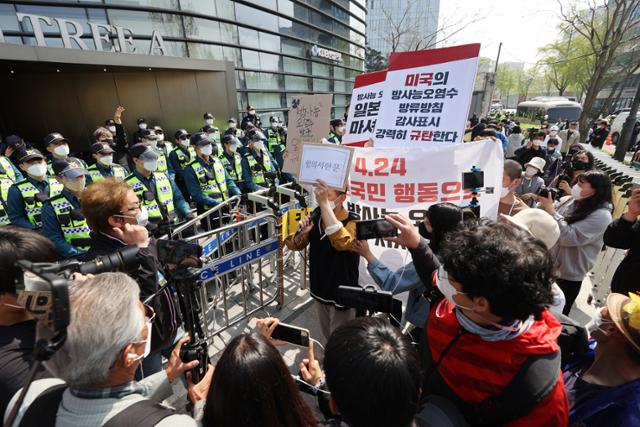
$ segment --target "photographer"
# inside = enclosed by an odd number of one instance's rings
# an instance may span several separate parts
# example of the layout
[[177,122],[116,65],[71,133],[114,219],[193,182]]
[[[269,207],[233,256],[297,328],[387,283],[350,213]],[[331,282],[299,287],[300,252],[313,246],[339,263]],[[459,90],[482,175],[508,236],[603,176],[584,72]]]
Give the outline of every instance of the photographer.
[[566,426],[568,407],[560,370],[560,354],[557,340],[562,327],[546,307],[552,303],[552,260],[544,244],[524,231],[506,224],[481,221],[477,224],[466,224],[446,235],[439,252],[442,265],[436,276],[437,287],[444,297],[432,305],[427,324],[427,349],[423,363],[424,379],[423,390],[427,393],[450,399],[465,415],[468,422],[473,425],[540,426]]
[[[163,271],[157,257],[155,239],[150,239],[146,227],[147,221],[146,208],[142,206],[134,192],[124,181],[108,178],[91,185],[83,193],[81,209],[91,230],[91,247],[83,259],[89,260],[98,255],[107,255],[130,244],[140,247],[136,259],[140,265],[126,272],[139,284],[141,301],[158,291],[158,273]],[[143,366],[145,373],[156,372],[161,369],[161,358],[159,350],[172,345],[177,329],[176,309],[173,298],[169,290],[165,289],[153,299],[152,305],[158,317],[153,327],[152,355]]]
[[564,169],[562,174],[558,176],[551,182],[550,187],[556,188],[562,191],[561,196],[567,196],[571,195],[571,187],[576,184],[578,177],[586,172],[594,169],[594,164],[595,160],[592,153],[582,150],[574,152],[570,160],[568,159],[563,166]]
[[[184,364],[179,357],[180,347],[187,341],[188,337],[181,339],[171,355],[166,369],[139,382],[134,381],[134,374],[150,350],[151,326],[156,316],[151,307],[142,305],[139,300],[139,288],[131,278],[121,273],[103,273],[87,281],[69,284],[70,323],[67,329],[67,340],[45,364],[48,370],[60,380],[41,380],[33,382],[13,426],[19,426],[22,419],[26,425],[66,427],[71,426],[109,426],[134,425],[142,427],[150,426],[196,426],[197,422],[187,415],[180,415],[158,403],[172,395],[171,384],[180,378],[182,374],[198,365],[197,360]],[[214,368],[209,367],[207,374],[198,385],[198,389],[206,389]],[[194,389],[195,385],[190,385],[190,397],[199,395]]]
[[553,251],[557,270],[558,284],[565,294],[566,304],[562,313],[568,315],[579,292],[585,276],[594,265],[603,245],[603,236],[612,219],[611,215],[612,187],[608,175],[601,171],[593,170],[580,175],[577,179],[577,183],[571,188],[571,196],[564,197],[554,204],[550,193],[547,198],[537,196],[542,208],[554,217],[559,224],[561,233],[559,241]]
[[355,317],[355,310],[336,304],[336,292],[340,285],[357,286],[359,274],[359,255],[350,249],[355,241],[355,231],[357,216],[347,211],[343,205],[346,199],[346,193],[329,188],[322,180],[314,185],[314,193],[319,206],[311,214],[301,221],[295,234],[286,239],[285,243],[290,250],[301,250],[310,245],[309,260],[310,267],[309,274],[311,296],[316,300],[316,306],[323,335],[326,340],[337,326]]
[[[54,245],[50,240],[35,232],[14,226],[5,226],[0,229],[0,290],[0,414],[4,414],[7,405],[10,399],[26,380],[33,362],[33,353],[36,334],[36,322],[24,308],[18,304],[15,285],[16,275],[15,264],[17,260],[24,259],[34,262],[53,262],[57,260],[57,256]],[[35,378],[45,378],[51,375],[42,368],[37,374]]]
[[530,140],[526,144],[526,145],[520,148],[515,151],[516,160],[524,167],[535,157],[541,158],[546,161],[546,154],[544,149],[542,148],[543,142],[546,137],[546,133],[542,131],[536,131],[531,133],[530,134]]

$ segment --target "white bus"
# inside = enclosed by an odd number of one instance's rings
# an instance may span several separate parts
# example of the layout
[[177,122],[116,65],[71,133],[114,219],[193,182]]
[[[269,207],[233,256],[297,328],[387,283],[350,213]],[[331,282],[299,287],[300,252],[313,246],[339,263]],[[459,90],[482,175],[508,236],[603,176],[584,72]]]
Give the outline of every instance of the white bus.
[[560,119],[572,121],[578,120],[582,111],[582,106],[578,103],[562,97],[536,97],[531,100],[520,103],[517,108],[517,115],[530,118],[537,121],[544,120],[547,115],[546,120],[551,123],[558,121]]

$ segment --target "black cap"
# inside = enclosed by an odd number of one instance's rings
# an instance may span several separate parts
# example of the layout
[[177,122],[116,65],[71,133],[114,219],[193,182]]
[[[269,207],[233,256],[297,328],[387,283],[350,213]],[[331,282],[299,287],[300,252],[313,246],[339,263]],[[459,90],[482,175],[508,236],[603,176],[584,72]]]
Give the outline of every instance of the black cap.
[[205,125],[202,129],[203,132],[209,133],[213,133],[215,131],[215,127],[214,127],[210,125]]
[[160,126],[156,125],[154,127],[153,125],[152,131],[153,129],[156,133],[160,133],[164,134],[164,131]]
[[149,139],[152,140],[157,139],[154,129],[145,129],[140,132],[141,138]]
[[45,158],[38,149],[27,149],[26,150],[22,150],[18,152],[17,156],[19,164],[25,162],[30,161],[35,159],[39,159],[44,160]]
[[344,121],[345,120],[337,118],[339,119],[334,119],[330,121],[330,125],[333,127],[341,126],[345,125]]
[[5,138],[5,143],[9,146],[25,145],[24,141],[20,136],[13,134],[14,135],[10,135]]
[[214,117],[210,112],[206,112],[203,116],[203,117],[205,120],[208,119],[214,119]]
[[137,119],[137,124],[144,123],[146,123],[146,119],[142,117],[141,117]]
[[88,174],[81,162],[77,159],[73,158],[68,158],[66,159],[56,159],[52,161],[52,169],[56,175],[63,176],[70,179],[74,179],[80,176]]
[[109,144],[110,143],[102,142],[96,142],[91,145],[91,153],[96,154],[110,154],[114,152],[114,151]]
[[228,121],[228,123],[237,123],[235,119],[234,118],[230,118]]
[[237,137],[229,134],[224,136],[221,141],[223,145],[232,144],[236,143],[241,145],[241,143]]
[[143,157],[147,160],[156,160],[159,156],[150,146],[146,144],[139,143],[134,145],[129,149],[129,153],[130,157],[135,158],[139,158]]
[[271,116],[269,120],[270,120],[271,123],[276,122],[276,123],[278,122],[278,118],[275,116]]
[[248,105],[246,109],[247,111],[255,109],[252,107],[254,106],[249,105]]
[[190,141],[191,145],[199,146],[203,146],[211,143],[208,136],[205,132],[197,132],[191,136]]
[[184,136],[185,136],[188,138],[192,137],[191,136],[185,129],[180,129],[175,133],[174,138],[174,139],[178,139]]
[[255,129],[253,129],[246,133],[248,140],[252,141],[265,140],[266,140],[266,136],[259,130],[254,128]]
[[70,143],[68,139],[67,139],[61,134],[57,132],[52,132],[54,133],[49,133],[44,139],[44,145],[47,146],[53,143],[64,142]]
[[107,119],[105,122],[105,126],[115,126],[116,124],[114,120],[112,119]]

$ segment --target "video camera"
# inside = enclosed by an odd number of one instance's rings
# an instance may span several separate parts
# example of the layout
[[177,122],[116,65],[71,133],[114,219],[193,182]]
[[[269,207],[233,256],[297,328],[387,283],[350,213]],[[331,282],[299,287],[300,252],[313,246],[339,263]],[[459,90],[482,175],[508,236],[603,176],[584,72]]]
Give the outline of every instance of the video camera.
[[484,172],[478,167],[472,165],[471,171],[462,173],[462,185],[464,191],[470,189],[472,192],[472,199],[467,207],[471,209],[478,218],[480,217],[480,205],[477,196],[484,189],[485,194],[493,194],[494,188],[484,186]]
[[339,286],[336,296],[336,302],[340,305],[347,307],[354,308],[359,312],[369,316],[375,313],[384,313],[389,315],[393,324],[399,327],[402,316],[402,302],[394,298],[391,292],[381,290],[372,285],[368,285],[364,287]]

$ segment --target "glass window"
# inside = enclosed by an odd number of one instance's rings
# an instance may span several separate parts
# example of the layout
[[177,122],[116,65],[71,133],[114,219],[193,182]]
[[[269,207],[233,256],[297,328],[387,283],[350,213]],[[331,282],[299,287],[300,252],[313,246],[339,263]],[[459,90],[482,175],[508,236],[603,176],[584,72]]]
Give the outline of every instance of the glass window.
[[346,70],[344,68],[337,66],[335,66],[333,67],[334,71],[334,76],[332,77],[339,79],[346,79],[346,73],[345,75]]
[[222,47],[218,45],[214,45],[201,43],[189,43],[189,50],[191,58],[208,59],[215,59],[219,60],[223,59]]
[[[183,57],[187,57],[186,43],[181,41],[163,41],[166,48],[166,55],[170,56]],[[144,44],[143,50],[138,49],[140,53],[147,53],[149,48],[147,40]],[[154,54],[159,54],[159,51],[156,49]]]
[[221,37],[220,41],[223,42],[233,44],[239,44],[238,39],[239,41],[237,28],[235,25],[226,23],[220,22],[220,33]]
[[217,10],[216,16],[233,20],[235,20],[234,3],[228,0],[215,0],[216,6],[216,12]]
[[[280,37],[275,35],[260,32],[259,35],[259,43],[260,49],[264,50],[268,50],[276,52],[280,52]],[[255,38],[254,41],[255,43]]]
[[278,17],[274,15],[237,3],[235,3],[235,8],[237,19],[250,25],[274,31],[278,31]]
[[287,91],[294,90],[309,91],[309,79],[304,77],[289,76],[285,76],[285,87]]
[[346,106],[347,102],[347,96],[345,95],[334,95],[333,103],[337,106]]
[[233,62],[235,67],[240,68],[242,67],[240,49],[228,47],[223,47],[223,56],[225,60],[228,60]]
[[246,46],[255,46],[255,43],[258,39],[258,31],[242,27],[238,27],[239,39],[241,45]]
[[275,71],[280,71],[279,60],[279,55],[273,55],[260,52],[259,54],[260,62],[260,69],[264,70]]
[[178,8],[178,0],[105,0],[105,4],[121,4],[133,6],[148,6],[161,8],[174,9],[174,10]]
[[294,16],[294,5],[292,1],[290,0],[278,0],[278,11],[283,14],[290,16]]
[[221,37],[219,22],[205,19],[189,17],[184,17],[184,25],[186,33],[186,37],[213,41],[220,41]]
[[20,31],[20,26],[16,16],[16,12],[13,5],[0,5],[0,28],[5,31]]
[[337,92],[346,92],[346,83],[342,81],[334,80],[334,91]]
[[247,93],[243,92],[242,92],[237,92],[238,108],[239,111],[245,111],[247,104],[248,106]]
[[283,38],[281,43],[281,47],[282,53],[302,57],[306,57],[307,55],[305,44],[301,42],[284,38]]
[[312,74],[313,76],[317,76],[330,77],[330,69],[329,65],[313,62],[312,65]]
[[277,9],[277,4],[276,0],[252,0],[252,3],[261,6],[268,8],[274,11]]
[[330,80],[322,79],[313,79],[313,90],[316,92],[329,92],[330,90]]
[[255,108],[264,109],[281,108],[280,99],[280,95],[276,93],[248,93],[249,103],[251,105]]
[[243,68],[260,69],[260,61],[258,52],[246,50],[244,48],[242,51],[242,60]]
[[294,59],[286,57],[283,57],[283,71],[286,73],[308,74],[307,62],[302,60]]
[[[54,7],[42,6],[31,6],[16,5],[17,12],[33,14],[45,16],[51,18],[61,18],[70,19],[78,22],[82,27],[84,33],[86,34],[90,33],[90,28],[87,22],[86,10],[82,8]],[[58,23],[53,19],[51,19],[52,25],[48,26],[45,22],[40,21],[41,29],[46,33],[59,33]],[[30,19],[24,18],[22,21],[22,27],[24,31],[31,32],[33,31]],[[58,46],[62,46],[62,40]],[[3,26],[2,30],[7,30]]]
[[236,88],[239,89],[246,89],[245,76],[245,75],[244,71],[236,71]]
[[309,17],[309,10],[305,7],[296,3],[295,5],[294,3],[294,12],[293,16],[296,18],[306,22],[309,22],[310,18]]
[[290,20],[282,18],[278,18],[279,32],[282,34],[289,35],[293,35],[293,22]]
[[171,36],[172,37],[183,37],[182,24],[179,15],[173,15],[154,12],[135,12],[127,10],[117,10],[113,9],[108,11],[111,25],[117,25],[129,28],[136,34],[141,35],[151,35],[154,30],[158,30],[163,37]]
[[279,90],[283,89],[281,81],[281,76],[276,74],[245,71],[245,75],[246,85],[247,89],[258,89]]
[[336,107],[331,109],[333,112],[332,117],[335,117],[340,118],[344,116],[345,112],[345,108],[341,107]]

